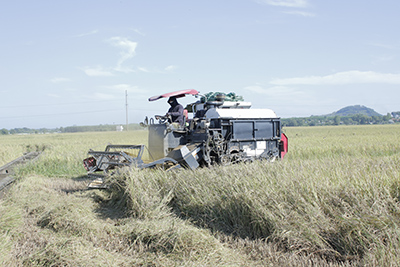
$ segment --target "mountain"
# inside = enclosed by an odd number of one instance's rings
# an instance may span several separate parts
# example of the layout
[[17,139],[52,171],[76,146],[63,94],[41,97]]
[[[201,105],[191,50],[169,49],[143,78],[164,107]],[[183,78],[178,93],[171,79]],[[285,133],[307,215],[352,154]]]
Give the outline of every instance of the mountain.
[[352,106],[348,106],[341,109],[337,111],[327,115],[328,116],[345,116],[358,114],[362,114],[370,117],[373,116],[382,116],[382,114],[377,113],[377,112],[370,108],[363,106],[359,105],[356,105]]

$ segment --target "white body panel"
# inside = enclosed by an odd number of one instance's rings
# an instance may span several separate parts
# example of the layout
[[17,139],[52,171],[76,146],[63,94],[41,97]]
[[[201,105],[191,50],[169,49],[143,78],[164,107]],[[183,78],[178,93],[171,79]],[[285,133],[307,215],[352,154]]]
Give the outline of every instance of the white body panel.
[[227,101],[223,103],[219,108],[234,108],[245,109],[249,109],[251,106],[251,102],[241,102],[243,101],[235,102],[229,102]]
[[276,114],[273,110],[269,109],[228,109],[212,108],[207,111],[205,115],[206,119],[228,118],[241,119],[257,119],[274,118],[278,118]]
[[266,141],[257,141],[256,144],[256,149],[249,148],[251,147],[247,145],[242,147],[247,156],[252,157],[257,157],[264,153],[267,148],[267,144]]

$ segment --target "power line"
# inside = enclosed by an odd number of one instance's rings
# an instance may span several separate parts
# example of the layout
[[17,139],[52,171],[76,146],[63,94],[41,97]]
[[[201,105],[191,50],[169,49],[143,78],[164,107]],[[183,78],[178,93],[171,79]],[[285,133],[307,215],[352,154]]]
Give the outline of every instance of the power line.
[[113,102],[119,102],[122,100],[103,100],[99,101],[93,101],[77,102],[61,103],[43,104],[24,105],[8,106],[0,106],[0,108],[17,108],[34,107],[40,107],[51,106],[70,105],[80,104],[97,103],[101,103],[108,102],[106,103]]
[[95,111],[77,112],[64,113],[52,114],[44,114],[32,115],[14,116],[0,117],[0,119],[7,119],[26,118],[37,117],[56,116],[71,115],[88,114],[95,113],[108,112],[117,111],[121,111],[121,109],[112,109],[108,110],[99,110]]

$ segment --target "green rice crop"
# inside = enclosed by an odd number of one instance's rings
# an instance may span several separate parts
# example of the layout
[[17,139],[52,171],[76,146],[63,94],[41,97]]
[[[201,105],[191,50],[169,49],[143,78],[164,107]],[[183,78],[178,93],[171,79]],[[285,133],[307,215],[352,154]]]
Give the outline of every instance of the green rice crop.
[[133,144],[146,143],[146,131],[122,133],[94,133],[7,137],[9,147],[2,146],[3,151],[10,147],[22,152],[28,147],[46,149],[38,161],[20,168],[17,173],[20,178],[0,203],[0,265],[51,266],[244,266],[397,266],[400,261],[400,125],[363,126],[309,127],[286,128],[285,132],[289,137],[289,152],[284,160],[275,162],[257,161],[252,163],[172,172],[157,170],[130,170],[109,180],[111,190],[85,190],[87,182],[81,162],[89,148],[103,150],[107,143]]

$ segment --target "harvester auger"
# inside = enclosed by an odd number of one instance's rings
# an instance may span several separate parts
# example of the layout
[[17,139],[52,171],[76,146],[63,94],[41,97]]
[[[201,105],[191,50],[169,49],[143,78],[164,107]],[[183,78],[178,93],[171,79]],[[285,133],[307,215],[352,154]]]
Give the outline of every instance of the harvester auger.
[[84,166],[88,172],[88,176],[95,179],[89,184],[89,188],[105,188],[104,178],[117,172],[124,167],[144,169],[158,167],[168,170],[183,168],[195,169],[202,166],[221,165],[251,161],[258,159],[265,159],[269,161],[284,157],[288,150],[288,138],[281,130],[281,120],[271,109],[251,109],[251,102],[244,102],[242,97],[232,93],[227,94],[221,93],[210,93],[203,95],[193,89],[188,89],[150,97],[149,102],[164,98],[173,97],[179,98],[190,94],[201,99],[185,107],[186,113],[192,114],[191,118],[186,117],[183,125],[172,123],[169,118],[157,115],[149,120],[146,118],[142,125],[148,128],[148,151],[153,161],[145,164],[142,158],[146,145],[108,145],[104,151],[88,151],[89,157],[84,160]]

